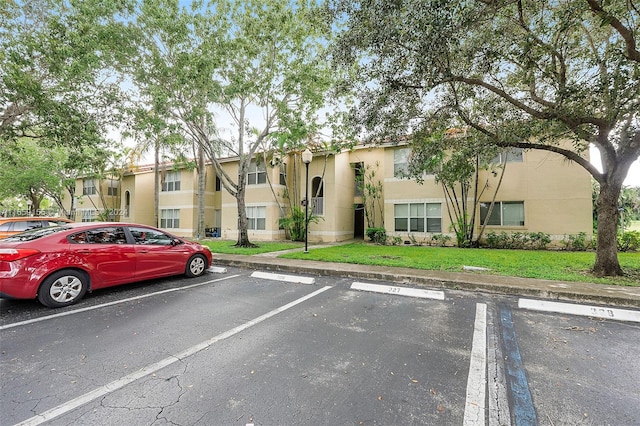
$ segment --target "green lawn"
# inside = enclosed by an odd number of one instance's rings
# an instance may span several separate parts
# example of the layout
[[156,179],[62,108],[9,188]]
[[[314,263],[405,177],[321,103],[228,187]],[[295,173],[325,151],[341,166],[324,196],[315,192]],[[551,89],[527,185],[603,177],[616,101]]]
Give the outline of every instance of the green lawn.
[[491,269],[486,273],[500,275],[556,280],[590,282],[634,286],[640,286],[640,253],[619,253],[619,261],[629,276],[620,278],[596,278],[588,273],[595,260],[594,252],[539,251],[447,248],[419,246],[381,246],[368,243],[353,243],[345,245],[323,248],[315,248],[306,254],[300,252],[284,254],[279,257],[287,258],[374,265],[408,267],[419,269],[462,272],[464,266],[474,266]]
[[[473,266],[487,268],[491,270],[483,273],[510,276],[556,280],[590,282],[619,285],[640,286],[640,253],[619,253],[619,261],[629,276],[618,278],[597,278],[588,273],[595,260],[595,253],[591,252],[473,249],[448,248],[421,246],[382,246],[369,243],[356,242],[343,245],[324,247],[312,247],[306,254],[301,251],[282,254],[278,257],[286,258],[372,265],[407,267],[419,269],[462,272],[464,266]],[[203,240],[202,243],[210,247],[214,253],[249,255],[304,247],[304,243],[284,242],[256,242],[257,248],[234,248],[235,241],[221,240]]]

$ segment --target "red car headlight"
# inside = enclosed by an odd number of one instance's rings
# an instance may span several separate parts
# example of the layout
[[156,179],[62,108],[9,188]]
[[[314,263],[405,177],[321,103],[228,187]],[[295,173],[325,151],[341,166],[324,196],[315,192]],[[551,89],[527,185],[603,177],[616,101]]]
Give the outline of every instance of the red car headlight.
[[35,249],[15,249],[9,248],[11,249],[0,249],[0,261],[13,261],[21,259],[30,256],[40,253],[40,251]]

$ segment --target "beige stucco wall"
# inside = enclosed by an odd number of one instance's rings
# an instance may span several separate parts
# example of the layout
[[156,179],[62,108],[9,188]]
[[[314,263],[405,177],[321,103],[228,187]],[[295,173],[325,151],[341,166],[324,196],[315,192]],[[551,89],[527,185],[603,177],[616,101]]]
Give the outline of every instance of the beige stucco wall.
[[[400,203],[441,203],[441,233],[452,236],[443,189],[432,176],[425,176],[424,183],[394,177],[394,146],[363,147],[339,153],[316,153],[309,167],[309,195],[313,198],[312,185],[313,177],[324,177],[324,213],[318,223],[310,223],[309,242],[331,242],[351,239],[354,235],[355,220],[354,203],[362,203],[362,197],[356,194],[354,163],[363,163],[369,174],[373,170],[383,186],[384,217],[376,210],[376,227],[384,224],[388,235],[409,239],[408,232],[395,232],[394,205]],[[592,233],[591,178],[580,166],[567,162],[561,155],[540,151],[526,151],[522,163],[508,162],[503,182],[496,197],[496,201],[524,201],[525,225],[514,227],[489,227],[486,232],[544,232],[559,240],[566,234]],[[286,187],[279,183],[279,167],[268,166],[267,171],[273,190],[268,183],[246,186],[246,206],[264,206],[266,210],[266,230],[249,230],[249,239],[257,241],[285,239],[285,232],[279,229],[280,206],[284,206],[288,212],[289,202],[284,196]],[[118,201],[122,211],[126,208],[125,193],[130,192],[129,216],[119,216],[122,221],[154,225],[154,175],[151,166],[132,171],[123,177]],[[222,239],[237,239],[237,200],[222,187],[220,191],[215,190],[216,177],[212,166],[206,168],[205,209],[205,227],[212,228],[219,223]],[[169,230],[181,236],[195,237],[198,202],[196,170],[182,169],[180,173],[180,191],[160,192],[160,209],[180,209],[180,228]],[[305,195],[305,165],[292,154],[286,160],[288,189],[296,193],[299,202]],[[237,159],[226,159],[222,165],[226,173],[235,178],[238,170]],[[489,176],[489,189],[481,201],[490,201],[498,179],[483,171],[480,176]],[[411,233],[418,240],[427,239],[432,235]],[[85,199],[77,208],[87,208],[92,205]],[[78,179],[77,193],[82,194],[82,180]]]
[[[507,163],[503,180],[496,197],[496,201],[524,201],[525,219],[525,227],[487,227],[487,232],[495,231],[532,232],[543,232],[551,235],[553,239],[562,239],[565,234],[576,234],[582,232],[592,236],[592,193],[590,175],[580,166],[570,163],[561,155],[545,151],[533,150],[523,152],[523,162]],[[490,201],[494,191],[490,190],[481,201]],[[498,177],[488,179],[492,188],[496,188]]]

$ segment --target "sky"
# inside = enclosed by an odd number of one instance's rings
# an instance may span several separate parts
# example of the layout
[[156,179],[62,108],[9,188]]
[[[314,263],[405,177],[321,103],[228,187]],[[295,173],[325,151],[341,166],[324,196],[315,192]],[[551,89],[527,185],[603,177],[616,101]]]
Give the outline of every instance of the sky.
[[[636,187],[640,187],[640,160],[636,160],[632,165],[625,180],[623,184],[625,186]],[[597,149],[592,147],[590,151],[590,157],[591,163],[597,166],[599,170],[602,170],[601,167],[600,155]]]

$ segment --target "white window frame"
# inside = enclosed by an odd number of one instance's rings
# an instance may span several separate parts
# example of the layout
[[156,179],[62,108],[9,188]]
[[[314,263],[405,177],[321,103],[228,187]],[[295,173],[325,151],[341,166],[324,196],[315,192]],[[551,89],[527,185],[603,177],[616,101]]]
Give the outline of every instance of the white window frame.
[[83,179],[83,195],[94,195],[97,193],[97,189],[95,179]]
[[107,191],[107,195],[110,196],[118,196],[118,193],[119,181],[114,179],[109,179],[108,184]]
[[398,175],[400,174],[408,172],[408,165],[409,157],[411,152],[410,148],[405,147],[403,148],[395,148],[394,151],[394,174],[393,172],[394,177],[403,177]]
[[266,165],[263,163],[257,163],[256,161],[252,160],[249,166],[246,178],[247,180],[247,185],[254,185],[265,184],[267,183],[266,174]]
[[[509,227],[520,226],[525,226],[525,220],[524,201],[496,201],[494,205],[490,219],[487,223],[488,226],[505,226]],[[521,206],[521,219],[523,220],[518,220],[517,223],[505,223],[505,208],[508,206],[517,206]],[[486,210],[487,212],[490,204],[489,202],[486,203],[481,203],[481,218],[480,216],[481,223],[484,223],[483,209],[483,205],[486,205]],[[497,217],[501,223],[491,223],[491,218],[495,219]]]
[[97,214],[97,210],[95,209],[81,209],[81,222],[91,222],[95,221]]
[[248,224],[247,229],[252,230],[266,230],[266,206],[246,206],[246,213]]
[[180,209],[161,209],[160,214],[161,212],[160,219],[160,228],[167,229],[175,229],[180,227]]
[[[396,203],[394,206],[394,232],[400,232],[442,233],[442,203]],[[398,227],[398,220],[405,220],[407,225]],[[406,213],[398,211],[403,208],[406,209]],[[437,208],[438,214],[434,214]],[[437,229],[434,229],[437,223]]]
[[162,184],[162,192],[168,192],[179,191],[181,186],[180,173],[179,171],[170,171],[165,174]]
[[522,148],[514,147],[499,153],[492,159],[491,164],[501,164],[505,162],[508,163],[519,162],[523,162],[523,154],[524,150]]

